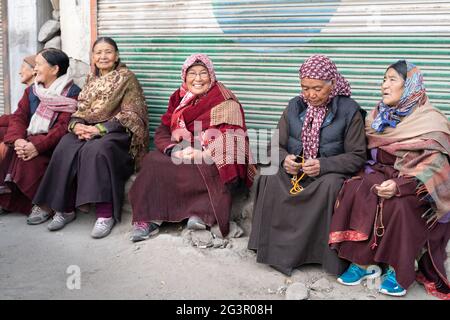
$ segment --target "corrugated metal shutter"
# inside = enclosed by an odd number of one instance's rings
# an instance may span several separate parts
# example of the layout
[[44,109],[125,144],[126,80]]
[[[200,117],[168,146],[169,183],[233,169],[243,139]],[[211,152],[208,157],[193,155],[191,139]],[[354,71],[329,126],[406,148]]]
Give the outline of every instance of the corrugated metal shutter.
[[450,116],[450,1],[314,1],[266,0],[254,1],[234,0],[218,1],[214,0],[158,1],[98,0],[98,33],[102,36],[110,36],[117,40],[122,58],[138,76],[144,88],[149,108],[151,131],[158,125],[161,115],[166,109],[169,95],[180,85],[180,69],[185,58],[192,53],[201,52],[208,54],[214,62],[218,78],[234,91],[242,103],[246,112],[247,123],[250,128],[274,128],[289,99],[299,93],[298,68],[305,58],[315,53],[323,53],[333,59],[352,85],[354,98],[366,109],[372,109],[380,98],[380,86],[386,66],[400,58],[406,58],[418,65],[424,74],[427,90],[433,104]]
[[0,1],[0,115],[4,114],[5,112],[5,99],[4,84],[4,80],[3,51],[4,47],[3,40],[4,42],[3,35],[3,25],[4,21],[3,20],[4,16],[3,11],[4,10],[2,1]]

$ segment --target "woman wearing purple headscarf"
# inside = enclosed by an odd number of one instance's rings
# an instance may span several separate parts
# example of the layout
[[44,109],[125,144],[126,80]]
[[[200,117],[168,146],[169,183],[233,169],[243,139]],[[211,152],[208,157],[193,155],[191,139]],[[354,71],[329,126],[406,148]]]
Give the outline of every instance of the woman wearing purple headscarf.
[[321,264],[328,273],[337,274],[345,270],[346,264],[328,246],[328,232],[335,201],[344,180],[359,171],[363,166],[366,159],[366,147],[362,111],[359,106],[350,96],[351,92],[350,85],[337,70],[336,66],[328,57],[321,55],[313,55],[300,66],[301,95],[291,99],[278,124],[279,134],[279,169],[277,174],[269,176],[261,176],[258,183],[254,207],[252,228],[248,248],[257,251],[257,262],[268,264],[287,275],[291,275],[293,269],[305,264]]

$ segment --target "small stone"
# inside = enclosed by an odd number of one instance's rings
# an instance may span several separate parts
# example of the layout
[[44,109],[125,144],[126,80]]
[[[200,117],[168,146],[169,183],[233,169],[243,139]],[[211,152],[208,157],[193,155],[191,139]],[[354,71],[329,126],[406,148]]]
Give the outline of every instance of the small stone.
[[48,21],[44,23],[40,29],[38,36],[38,41],[43,42],[45,42],[52,38],[60,29],[60,22],[59,22],[55,20],[48,20]]
[[218,238],[214,238],[216,239],[213,239],[213,247],[216,248],[225,248],[227,246],[228,242],[228,240]]
[[[243,229],[239,226],[238,226],[236,222],[232,221],[230,221],[229,228],[229,232],[227,236],[224,238],[228,239],[233,238],[237,238],[241,237],[244,233]],[[217,224],[211,228],[211,231],[216,237],[223,238],[222,234]]]
[[192,232],[191,237],[192,245],[196,246],[200,248],[207,248],[213,246],[213,236],[210,231],[204,230],[199,230],[201,231],[196,231]]
[[53,10],[52,12],[52,16],[53,20],[59,21],[60,19],[60,11],[58,10]]
[[[87,64],[79,60],[70,58],[70,65],[68,73],[74,80],[75,84],[77,84],[81,88],[84,84],[86,79],[86,75],[90,72],[90,66]],[[128,179],[128,180],[125,186],[125,194],[128,194],[128,191],[132,184],[135,178],[135,174]],[[128,197],[127,198],[126,196],[124,205],[129,204]]]
[[267,290],[269,294],[276,294],[276,290],[274,290],[270,288],[267,289]]
[[316,291],[327,292],[331,291],[333,287],[332,286],[330,282],[325,278],[321,278],[313,283],[310,287],[312,290]]
[[52,48],[61,49],[61,37],[59,36],[57,36],[53,38],[45,43],[44,48]]
[[324,295],[322,292],[315,291],[311,291],[311,295],[310,299],[317,299],[321,300],[326,299],[325,293]]
[[307,287],[302,283],[296,282],[289,286],[286,291],[286,300],[307,300],[309,297],[309,291]]
[[287,286],[282,286],[278,288],[276,292],[279,295],[284,296],[286,294]]

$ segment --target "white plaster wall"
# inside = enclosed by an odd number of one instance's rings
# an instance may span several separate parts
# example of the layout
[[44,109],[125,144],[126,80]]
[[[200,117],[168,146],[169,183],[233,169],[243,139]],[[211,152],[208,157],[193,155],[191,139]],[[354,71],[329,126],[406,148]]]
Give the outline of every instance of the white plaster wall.
[[66,52],[70,57],[88,64],[90,63],[90,1],[84,0],[62,0],[60,4],[60,9],[61,19],[60,17],[61,27],[62,50]]
[[10,81],[11,107],[11,112],[14,112],[17,108],[17,104],[21,97],[25,88],[23,84],[20,83],[19,72],[24,57],[30,55],[35,54],[38,50],[38,46],[37,35],[38,33],[36,0],[8,0],[8,29]]

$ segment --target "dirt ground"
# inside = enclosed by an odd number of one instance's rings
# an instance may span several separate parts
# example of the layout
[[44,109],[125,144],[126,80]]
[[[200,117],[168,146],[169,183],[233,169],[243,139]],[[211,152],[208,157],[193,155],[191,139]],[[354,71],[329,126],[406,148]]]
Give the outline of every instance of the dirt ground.
[[89,234],[96,218],[91,214],[79,213],[76,220],[59,232],[48,232],[45,224],[30,226],[26,224],[25,216],[13,213],[0,217],[0,299],[192,299],[197,300],[212,299],[241,300],[246,299],[283,300],[290,296],[295,296],[296,292],[289,293],[299,282],[306,286],[307,299],[353,299],[374,300],[397,299],[435,299],[425,293],[424,287],[416,283],[408,291],[407,297],[399,298],[386,297],[365,286],[347,287],[338,284],[333,277],[322,272],[319,266],[306,266],[295,271],[291,277],[287,277],[268,266],[256,263],[254,253],[246,249],[248,237],[232,238],[226,248],[197,248],[186,240],[183,224],[163,226],[161,232],[155,237],[139,243],[133,243],[128,239],[131,226],[131,215],[125,212],[122,223],[116,225],[108,237],[98,240],[92,239]]

